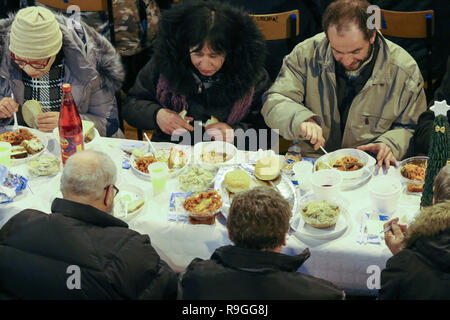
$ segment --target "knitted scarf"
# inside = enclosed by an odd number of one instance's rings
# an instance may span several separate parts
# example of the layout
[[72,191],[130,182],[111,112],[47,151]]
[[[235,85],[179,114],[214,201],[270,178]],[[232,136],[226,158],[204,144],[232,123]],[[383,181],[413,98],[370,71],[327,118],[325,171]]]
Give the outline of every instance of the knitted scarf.
[[[168,82],[164,76],[160,75],[157,86],[157,98],[161,105],[177,112],[180,112],[185,109],[188,110],[188,106],[185,95],[175,94],[170,87]],[[254,87],[251,87],[250,91],[243,97],[235,102],[227,119],[226,123],[231,126],[241,121],[247,114],[250,108],[253,99],[254,91]]]

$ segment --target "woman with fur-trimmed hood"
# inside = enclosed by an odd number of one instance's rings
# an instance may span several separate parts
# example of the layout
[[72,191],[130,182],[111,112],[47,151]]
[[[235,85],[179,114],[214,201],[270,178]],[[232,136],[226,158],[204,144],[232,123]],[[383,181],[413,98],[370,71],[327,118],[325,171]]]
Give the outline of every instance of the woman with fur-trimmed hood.
[[450,299],[450,165],[446,165],[438,174],[435,180],[433,206],[424,208],[421,213],[408,228],[405,234],[398,224],[398,218],[394,219],[392,229],[385,233],[385,241],[394,256],[388,260],[386,267],[381,274],[381,288],[379,292],[379,299],[406,299],[435,300]]
[[33,6],[22,9],[18,13],[0,21],[0,125],[11,124],[13,113],[17,111],[19,125],[26,125],[22,116],[22,104],[28,100],[38,100],[44,112],[37,117],[37,128],[41,131],[50,132],[57,127],[62,96],[61,83],[69,83],[72,87],[72,93],[79,112],[82,119],[93,121],[101,136],[123,137],[119,124],[117,104],[115,98],[115,93],[121,86],[124,76],[124,72],[120,57],[108,40],[84,23],[78,25],[73,21],[61,15],[56,15],[46,8]]
[[[186,142],[183,134],[181,144],[195,144],[194,138],[202,138],[205,130],[212,139],[231,142],[236,141],[235,137],[236,129],[267,128],[260,113],[262,93],[269,87],[270,81],[264,66],[266,49],[264,40],[258,28],[251,18],[243,11],[226,4],[209,1],[175,6],[164,14],[159,24],[154,56],[138,75],[135,85],[129,92],[129,98],[123,109],[123,118],[131,125],[141,129],[154,130],[152,141],[172,141],[170,136],[189,132],[190,141]],[[200,130],[197,121],[201,121],[204,128]],[[194,126],[202,135],[193,132]]]

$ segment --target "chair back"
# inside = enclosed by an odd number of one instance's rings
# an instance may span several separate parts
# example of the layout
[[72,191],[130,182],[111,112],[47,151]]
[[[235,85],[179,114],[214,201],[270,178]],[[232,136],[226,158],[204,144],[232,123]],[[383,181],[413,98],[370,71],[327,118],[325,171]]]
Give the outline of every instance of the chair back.
[[403,38],[411,38],[424,39],[426,40],[427,56],[427,78],[424,84],[426,91],[427,99],[431,99],[433,92],[432,58],[432,38],[434,34],[434,11],[430,10],[407,12],[395,11],[380,9],[382,27],[380,31],[383,35],[387,36]]
[[78,6],[82,12],[96,12],[103,11],[108,12],[108,0],[87,0],[89,1],[83,0],[38,0],[38,2],[43,4],[49,7],[62,10],[67,10],[68,6],[74,5]]
[[266,40],[274,40],[289,39],[299,35],[299,9],[279,13],[265,14],[258,14],[250,15],[253,19],[260,29],[263,36]]
[[430,10],[410,12],[393,11],[381,9],[382,27],[380,31],[383,35],[395,37],[408,38],[421,38],[425,39],[429,36],[431,38],[434,33],[434,11]]

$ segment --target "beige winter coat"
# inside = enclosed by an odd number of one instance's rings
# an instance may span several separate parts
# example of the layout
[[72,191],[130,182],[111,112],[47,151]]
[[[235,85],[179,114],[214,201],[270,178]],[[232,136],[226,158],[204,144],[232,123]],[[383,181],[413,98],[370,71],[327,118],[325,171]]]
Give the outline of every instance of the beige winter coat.
[[337,103],[335,65],[329,42],[323,32],[298,44],[290,54],[286,56],[279,74],[273,85],[263,96],[264,105],[261,112],[268,126],[274,129],[279,129],[281,136],[289,140],[299,140],[304,156],[317,157],[323,154],[320,149],[316,152],[308,141],[302,141],[300,124],[311,117],[322,127],[326,150],[331,151],[343,148],[352,148],[372,142],[384,142],[391,148],[397,160],[402,159],[406,153],[419,115],[426,110],[426,100],[423,88],[423,79],[417,64],[411,56],[403,49],[378,33],[377,39],[380,49],[375,62],[373,73],[363,88],[354,99],[351,105],[343,136],[341,138],[340,117]]

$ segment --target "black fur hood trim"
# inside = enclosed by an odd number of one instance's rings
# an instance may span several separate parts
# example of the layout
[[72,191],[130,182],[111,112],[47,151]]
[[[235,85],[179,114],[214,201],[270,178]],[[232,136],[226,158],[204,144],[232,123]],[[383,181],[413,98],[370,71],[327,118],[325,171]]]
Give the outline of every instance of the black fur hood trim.
[[[232,21],[233,29],[232,50],[227,55],[220,71],[221,75],[220,80],[209,89],[210,97],[220,104],[231,104],[245,96],[256,83],[263,73],[266,56],[266,46],[265,41],[259,29],[245,11],[224,3],[211,2],[204,2],[203,5],[213,9],[226,10]],[[158,35],[155,42],[154,60],[159,72],[164,75],[175,94],[190,95],[197,93],[198,88],[192,73],[194,69],[191,62],[189,53],[181,48],[179,36],[181,27],[186,10],[186,6],[179,5],[164,14],[158,25]]]

